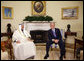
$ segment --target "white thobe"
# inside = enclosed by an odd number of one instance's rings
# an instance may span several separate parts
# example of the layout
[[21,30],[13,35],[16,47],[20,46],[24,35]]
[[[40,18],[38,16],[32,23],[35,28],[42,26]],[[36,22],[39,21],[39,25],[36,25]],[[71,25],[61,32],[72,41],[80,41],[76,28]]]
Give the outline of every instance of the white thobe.
[[[16,30],[13,35],[12,37],[13,43],[12,44],[13,46],[15,59],[20,60],[24,60],[32,56],[35,56],[36,54],[36,49],[35,45],[32,41],[28,41],[28,37],[31,37],[29,33],[25,30],[24,33],[20,30]],[[16,40],[17,42],[19,39],[20,43],[13,42]]]

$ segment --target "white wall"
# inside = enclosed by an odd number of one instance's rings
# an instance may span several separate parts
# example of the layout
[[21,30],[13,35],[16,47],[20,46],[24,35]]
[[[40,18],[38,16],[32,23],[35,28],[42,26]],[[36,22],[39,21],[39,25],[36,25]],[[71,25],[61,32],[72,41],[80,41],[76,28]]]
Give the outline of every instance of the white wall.
[[[52,16],[54,20],[55,23],[56,21],[56,27],[61,28],[66,30],[67,26],[67,24],[71,24],[71,31],[77,32],[80,34],[78,35],[83,35],[83,2],[81,1],[46,1],[46,15]],[[20,21],[24,21],[22,20],[26,17],[24,16],[31,15],[31,9],[32,11],[31,5],[31,1],[1,1],[1,32],[6,32],[6,30],[7,26],[6,28],[7,23],[11,23],[12,25],[12,30],[17,29],[18,28],[18,24],[22,22]],[[78,6],[79,8],[79,14],[78,19],[62,20],[61,17],[61,8],[68,7],[75,7],[73,6]],[[2,16],[2,6],[4,6],[13,7],[14,13],[14,18],[12,19],[3,19]]]
[[[13,30],[18,28],[18,24],[20,24],[23,20],[25,17],[25,16],[30,15],[31,15],[31,1],[2,1],[1,3],[1,7],[4,6],[12,7],[14,12],[14,18],[12,19],[3,19],[2,16],[2,12],[1,15],[1,32],[6,32],[6,30],[7,26],[6,28],[7,23],[11,23],[12,25]],[[1,11],[2,11],[2,10],[1,9]]]

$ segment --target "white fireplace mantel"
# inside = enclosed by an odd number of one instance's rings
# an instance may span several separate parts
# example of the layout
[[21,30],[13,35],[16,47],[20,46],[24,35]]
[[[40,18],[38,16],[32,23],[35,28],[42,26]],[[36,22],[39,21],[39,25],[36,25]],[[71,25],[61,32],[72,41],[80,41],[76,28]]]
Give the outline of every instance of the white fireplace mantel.
[[50,28],[50,22],[24,22],[24,26],[25,30],[27,30],[29,32],[32,30],[49,30]]

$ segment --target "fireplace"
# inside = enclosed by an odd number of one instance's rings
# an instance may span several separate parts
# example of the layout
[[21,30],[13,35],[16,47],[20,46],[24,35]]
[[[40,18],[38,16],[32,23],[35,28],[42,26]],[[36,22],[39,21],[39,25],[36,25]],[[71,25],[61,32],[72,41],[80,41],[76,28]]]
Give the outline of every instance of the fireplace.
[[31,35],[31,38],[34,39],[34,43],[46,43],[46,42],[48,39],[48,31],[50,28],[50,22],[32,22],[24,21],[24,29],[28,31]]
[[48,39],[48,31],[46,30],[32,30],[31,32],[30,30],[31,38],[34,39],[34,43],[46,43],[46,42]]

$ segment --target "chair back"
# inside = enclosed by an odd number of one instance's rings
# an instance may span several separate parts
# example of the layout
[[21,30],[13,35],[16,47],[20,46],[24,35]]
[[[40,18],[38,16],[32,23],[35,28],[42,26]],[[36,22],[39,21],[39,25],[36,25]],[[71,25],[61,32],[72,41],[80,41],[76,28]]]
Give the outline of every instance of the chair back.
[[64,38],[65,40],[65,30],[64,29],[60,29],[61,35],[63,40]]

